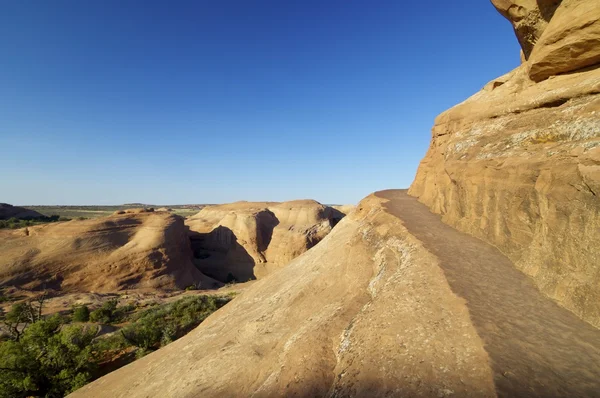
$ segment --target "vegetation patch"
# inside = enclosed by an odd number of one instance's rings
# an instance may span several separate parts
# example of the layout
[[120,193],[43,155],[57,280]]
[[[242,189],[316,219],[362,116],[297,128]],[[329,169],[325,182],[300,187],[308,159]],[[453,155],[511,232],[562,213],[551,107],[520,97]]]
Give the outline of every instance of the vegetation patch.
[[[45,295],[34,301],[15,304],[7,314],[0,314],[0,325],[2,333],[0,340],[0,397],[28,397],[32,396],[61,397],[104,375],[181,337],[197,326],[212,313],[230,301],[234,295],[222,296],[197,295],[185,297],[174,302],[156,306],[136,313],[134,304],[119,307],[115,299],[104,303],[101,307],[91,312],[87,306],[74,307],[70,316],[58,315],[47,317],[41,316]],[[103,324],[123,322],[124,327],[106,336],[98,336],[101,327],[86,320]]]

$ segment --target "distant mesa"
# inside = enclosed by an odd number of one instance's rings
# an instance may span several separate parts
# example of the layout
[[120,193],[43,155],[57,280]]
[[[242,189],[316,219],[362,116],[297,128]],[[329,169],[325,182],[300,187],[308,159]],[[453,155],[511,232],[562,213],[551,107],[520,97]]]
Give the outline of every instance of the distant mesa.
[[21,219],[33,219],[43,217],[43,215],[33,210],[28,209],[4,203],[0,203],[0,220],[7,220],[12,218]]

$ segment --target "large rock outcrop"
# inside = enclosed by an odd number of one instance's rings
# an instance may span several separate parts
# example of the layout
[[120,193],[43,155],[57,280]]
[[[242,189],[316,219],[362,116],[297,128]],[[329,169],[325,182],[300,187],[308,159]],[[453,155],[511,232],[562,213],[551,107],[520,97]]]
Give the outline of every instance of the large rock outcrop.
[[28,289],[52,289],[64,292],[109,292],[126,289],[142,289],[146,288],[179,289],[201,282],[210,287],[217,282],[205,276],[195,268],[192,262],[192,252],[183,219],[166,212],[136,212],[89,220],[53,223],[15,230],[0,230],[0,285],[21,287]]
[[253,202],[238,202],[229,204],[205,207],[196,215],[186,220],[186,224],[189,228],[197,266],[206,273],[226,283],[228,277],[241,281],[262,277],[286,264],[315,245],[324,238],[344,215],[340,211],[311,200],[298,200],[281,203]]
[[491,369],[484,345],[471,321],[465,301],[453,293],[436,258],[408,233],[400,220],[387,213],[382,206],[385,201],[373,195],[361,202],[358,209],[342,220],[320,244],[294,260],[284,268],[261,279],[183,338],[76,391],[73,397],[192,397],[324,397],[454,396],[469,397],[494,397],[495,393]]
[[[565,1],[555,8],[546,27],[541,29],[528,61],[510,73],[491,82],[480,92],[438,117],[433,128],[431,145],[419,168],[409,193],[417,197],[433,211],[441,214],[445,222],[495,245],[510,257],[519,269],[532,277],[540,290],[592,324],[600,326],[600,114],[599,30],[600,4],[597,0]],[[505,3],[511,7],[519,1],[492,1],[496,4]],[[522,8],[527,3],[546,4],[539,1],[523,2]]]

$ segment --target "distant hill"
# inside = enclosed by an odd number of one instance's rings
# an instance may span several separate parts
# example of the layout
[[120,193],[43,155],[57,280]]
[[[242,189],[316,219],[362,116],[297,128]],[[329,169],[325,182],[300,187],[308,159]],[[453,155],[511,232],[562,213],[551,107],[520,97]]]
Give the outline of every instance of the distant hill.
[[44,216],[43,215],[33,210],[28,209],[4,203],[0,203],[0,220],[7,220],[11,218],[24,219],[32,219]]

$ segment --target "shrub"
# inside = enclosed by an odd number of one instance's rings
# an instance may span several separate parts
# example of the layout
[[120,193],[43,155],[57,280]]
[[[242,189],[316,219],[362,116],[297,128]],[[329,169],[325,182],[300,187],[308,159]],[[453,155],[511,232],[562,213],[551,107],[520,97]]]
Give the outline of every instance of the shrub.
[[88,322],[90,319],[90,312],[88,307],[84,305],[82,306],[78,306],[74,308],[72,318],[74,322]]
[[91,312],[89,318],[93,322],[95,322],[107,324],[112,322],[114,318],[114,313],[117,307],[118,302],[116,299],[112,299],[104,303],[103,303],[101,307]]
[[19,340],[11,340],[0,343],[0,360],[3,369],[0,373],[0,397],[55,396],[63,396],[87,383],[91,378],[91,374],[95,367],[92,345],[92,341],[95,335],[95,330],[78,325],[62,325],[63,321],[58,315],[48,319],[36,321],[25,330]]

